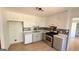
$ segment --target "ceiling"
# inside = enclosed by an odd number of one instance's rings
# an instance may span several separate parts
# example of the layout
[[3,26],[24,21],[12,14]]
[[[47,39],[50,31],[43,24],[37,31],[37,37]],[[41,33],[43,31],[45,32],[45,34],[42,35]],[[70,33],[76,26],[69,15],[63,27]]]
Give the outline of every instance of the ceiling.
[[6,7],[5,9],[9,11],[11,11],[21,13],[34,15],[41,16],[48,16],[58,13],[66,11],[68,8],[64,7],[40,7],[45,11],[39,11],[35,9],[37,8],[33,7]]

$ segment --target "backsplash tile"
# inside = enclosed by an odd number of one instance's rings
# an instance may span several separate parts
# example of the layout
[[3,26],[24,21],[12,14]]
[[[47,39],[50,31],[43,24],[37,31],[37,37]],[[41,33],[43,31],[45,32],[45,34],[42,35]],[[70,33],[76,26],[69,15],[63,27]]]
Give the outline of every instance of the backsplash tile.
[[69,33],[69,29],[57,29],[57,30],[60,34],[64,34],[68,35]]

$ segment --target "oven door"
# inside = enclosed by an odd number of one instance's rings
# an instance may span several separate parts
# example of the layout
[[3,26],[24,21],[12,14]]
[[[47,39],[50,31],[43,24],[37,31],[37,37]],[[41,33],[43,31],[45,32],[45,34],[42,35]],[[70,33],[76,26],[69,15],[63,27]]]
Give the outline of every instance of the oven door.
[[46,35],[46,39],[44,40],[47,45],[52,46],[52,39],[54,38],[50,37],[52,36]]

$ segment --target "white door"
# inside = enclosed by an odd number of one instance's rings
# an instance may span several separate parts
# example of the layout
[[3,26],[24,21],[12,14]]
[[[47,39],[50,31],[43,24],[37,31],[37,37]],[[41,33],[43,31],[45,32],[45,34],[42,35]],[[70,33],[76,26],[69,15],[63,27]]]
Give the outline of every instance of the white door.
[[10,44],[17,43],[18,42],[22,42],[23,40],[23,33],[22,35],[23,31],[23,29],[22,25],[23,27],[22,22],[14,21],[10,21],[8,22],[8,26],[9,38]]

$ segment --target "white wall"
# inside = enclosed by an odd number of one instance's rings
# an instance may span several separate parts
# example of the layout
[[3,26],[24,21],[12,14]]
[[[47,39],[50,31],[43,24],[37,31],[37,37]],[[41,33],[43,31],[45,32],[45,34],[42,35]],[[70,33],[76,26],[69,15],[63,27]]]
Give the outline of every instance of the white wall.
[[[41,17],[32,15],[17,13],[8,11],[5,11],[5,19],[8,21],[23,21],[24,23],[24,27],[31,27],[35,25],[38,25],[42,27],[46,26],[46,18],[45,17]],[[9,37],[12,36],[9,40],[8,38],[8,42],[9,44],[7,45],[10,45],[14,43],[21,42],[24,40],[22,39],[21,39],[19,35],[15,33],[16,34],[14,34],[9,35]],[[16,36],[14,37],[13,35],[14,35]],[[15,40],[16,38],[17,42]],[[17,38],[19,37],[20,39]],[[16,37],[17,35],[18,37]],[[8,26],[7,25],[7,27],[8,27]],[[17,28],[17,30],[18,30],[18,29]],[[12,39],[11,40],[11,38],[12,38]],[[6,40],[6,42],[7,42],[7,41]]]
[[70,34],[72,32],[71,29],[72,31],[71,27],[72,25],[71,24],[73,23],[73,19],[75,23],[75,21],[78,22],[79,22],[79,8],[74,8],[70,10],[70,22],[69,23],[70,27],[69,25],[70,30]]
[[79,8],[73,8],[75,7],[71,8],[70,10],[60,13],[58,13],[54,15],[52,15],[46,18],[47,20],[48,18],[47,23],[48,26],[53,25],[58,26],[58,28],[67,29],[71,29],[72,21],[73,18],[79,18]]
[[4,49],[8,49],[9,45],[8,35],[7,28],[7,21],[4,16],[5,16],[4,13],[3,8],[0,8],[0,34],[1,44],[1,48]]
[[68,29],[67,25],[68,23],[68,12],[66,10],[65,12],[59,13],[56,14],[48,17],[48,22],[47,20],[48,26],[53,25],[58,27],[59,28],[64,29]]
[[74,7],[76,8],[74,8],[73,6],[73,8],[69,10],[69,16],[68,14],[69,20],[69,29],[71,29],[71,25],[73,21],[73,18],[79,18],[79,8]]
[[44,17],[42,17],[31,15],[18,13],[6,11],[5,16],[6,14],[6,19],[9,20],[20,21],[24,21],[24,27],[32,27],[34,25],[38,25],[43,27],[46,26],[46,18]]
[[5,49],[3,48],[5,48],[4,37],[3,26],[3,22],[2,13],[2,9],[0,7],[0,36],[1,44],[1,48]]
[[[68,48],[69,51],[69,45],[72,41],[73,39],[74,41],[73,37],[73,33],[72,35],[73,31],[71,30],[73,30],[75,26],[72,28],[72,24],[74,19],[79,18],[79,8],[71,8],[73,9],[69,10],[69,27],[70,31],[69,35]],[[79,20],[75,21],[78,22],[79,22]]]

